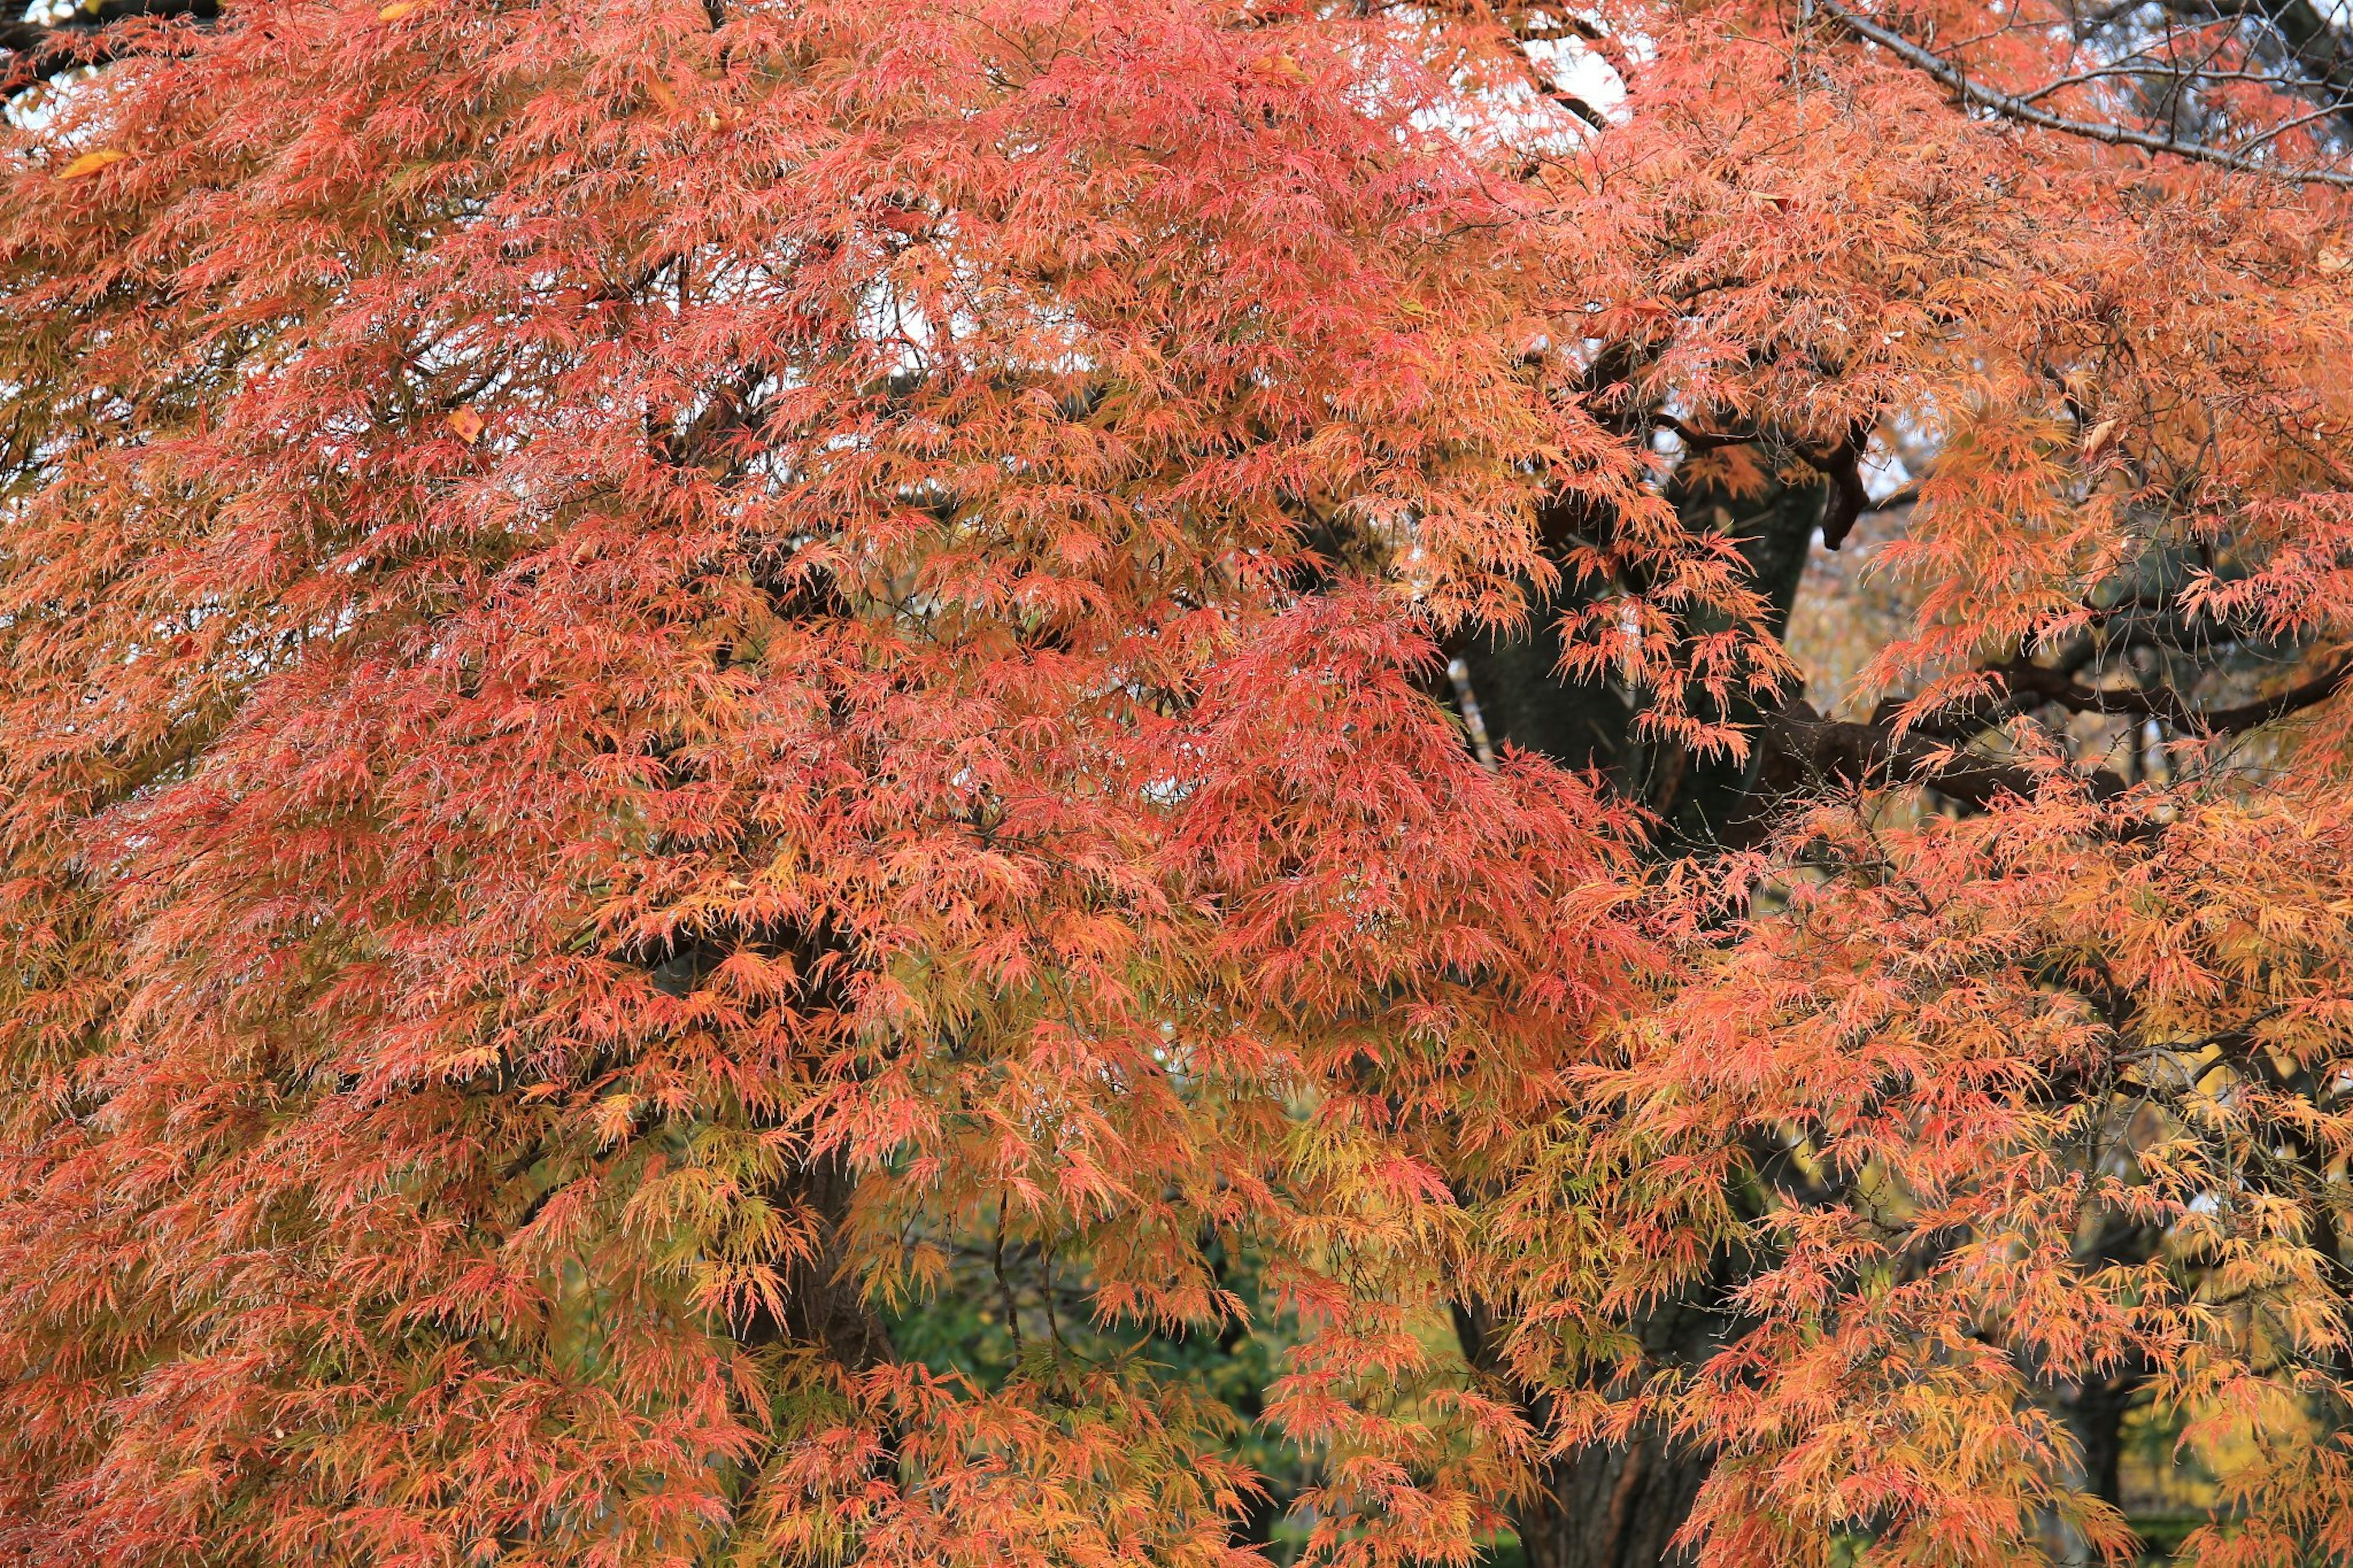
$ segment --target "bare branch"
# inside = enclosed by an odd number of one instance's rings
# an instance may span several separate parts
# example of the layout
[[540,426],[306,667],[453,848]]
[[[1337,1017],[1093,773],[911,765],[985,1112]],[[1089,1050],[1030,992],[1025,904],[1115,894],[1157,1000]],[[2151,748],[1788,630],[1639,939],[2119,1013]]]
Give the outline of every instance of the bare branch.
[[1974,81],[1954,62],[1846,8],[1836,0],[1815,0],[1821,9],[1855,35],[1879,46],[1953,90],[1962,100],[2015,121],[2114,145],[2129,146],[2242,172],[2296,182],[2353,188],[2353,170],[2295,170],[2242,153],[2112,122],[2076,120],[2044,109],[2022,98]]
[[[1983,807],[2003,795],[2031,800],[2047,780],[2036,770],[1968,751],[1915,730],[1901,731],[1890,721],[1856,722],[1825,719],[1801,699],[1793,699],[1767,719],[1760,738],[1759,797],[1789,793],[1831,781],[1865,786],[1876,784],[1920,784],[1964,805]],[[2126,793],[2128,784],[2113,771],[2100,769],[2079,775],[2094,799],[2110,800]]]
[[2081,683],[2069,673],[2018,660],[1991,670],[2015,696],[2063,706],[2071,711],[2158,719],[2187,735],[2227,736],[2240,734],[2316,705],[2345,689],[2353,674],[2353,658],[2339,653],[2319,674],[2264,699],[2221,709],[2199,709],[2170,688],[2100,689]]
[[[1609,126],[1605,117],[1582,98],[1559,86],[1550,72],[1527,47],[1531,41],[1544,41],[1514,27],[1504,32],[1507,47],[1517,60],[1531,86],[1540,94],[1594,130],[1606,131]],[[1599,37],[1599,30],[1578,26],[1580,36],[1595,38]],[[1617,68],[1617,60],[1612,60],[1613,68]],[[1624,58],[1620,50],[1617,58]]]

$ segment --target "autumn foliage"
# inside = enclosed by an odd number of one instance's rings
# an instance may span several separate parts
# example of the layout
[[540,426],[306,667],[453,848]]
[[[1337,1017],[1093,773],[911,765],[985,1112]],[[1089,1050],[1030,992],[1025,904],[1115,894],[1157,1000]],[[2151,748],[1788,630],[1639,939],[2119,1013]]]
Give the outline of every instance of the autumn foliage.
[[[1299,1455],[1293,1534],[1332,1562],[1458,1563],[1533,1521],[1563,1468],[1640,1439],[1673,1447],[1696,1487],[1662,1525],[1706,1563],[2002,1563],[2133,1549],[2063,1397],[2116,1376],[2211,1491],[2183,1552],[2216,1568],[2353,1558],[2353,709],[2334,695],[2353,623],[2353,256],[2339,125],[2281,60],[2201,22],[2202,126],[2117,144],[2018,117],[1982,94],[2105,125],[2153,47],[1957,0],[1873,12],[1727,0],[1540,11],[1149,0],[554,0],[539,5],[236,1],[23,45],[0,186],[0,1563],[1245,1563],[1267,1479],[1244,1457],[1253,1431]],[[1886,707],[1814,713],[1742,516],[1763,496],[1837,542],[1878,492],[1908,511],[1874,556],[1908,620],[1859,677]],[[1623,705],[1610,758],[1470,724],[1447,664],[1542,636],[1544,678]],[[1004,1291],[1009,1364],[979,1377],[904,1351],[922,1312]],[[1185,1358],[1282,1325],[1271,1379],[1240,1414]],[[1974,53],[1959,89],[1842,18]],[[1700,1351],[1669,1355],[1646,1325],[1674,1301],[1715,1313]],[[1691,827],[1696,781],[1730,779],[1741,808]]]

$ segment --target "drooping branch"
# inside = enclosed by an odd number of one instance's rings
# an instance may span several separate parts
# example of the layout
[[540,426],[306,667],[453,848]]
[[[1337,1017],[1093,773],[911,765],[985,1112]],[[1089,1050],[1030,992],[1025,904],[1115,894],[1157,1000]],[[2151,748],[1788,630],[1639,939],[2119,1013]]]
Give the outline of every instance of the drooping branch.
[[1972,79],[1958,64],[1845,7],[1836,0],[1814,0],[1821,10],[1854,35],[1878,45],[1952,90],[1960,100],[2011,121],[2113,145],[2128,146],[2237,171],[2288,180],[2353,188],[2353,170],[2295,170],[2255,156],[2111,121],[2084,121],[2060,114],[2021,97]]

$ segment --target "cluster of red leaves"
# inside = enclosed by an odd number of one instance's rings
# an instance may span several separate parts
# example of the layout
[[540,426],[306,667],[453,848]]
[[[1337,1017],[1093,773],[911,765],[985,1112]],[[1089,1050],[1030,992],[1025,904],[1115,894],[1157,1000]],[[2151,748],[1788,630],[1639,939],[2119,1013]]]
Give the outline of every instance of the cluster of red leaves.
[[[1758,1331],[1694,1384],[1642,1395],[1728,1455],[1695,1526],[1725,1561],[1776,1561],[1833,1525],[1894,1523],[1926,1553],[1989,1554],[2063,1484],[2012,1382],[1953,1324],[1995,1322],[2057,1367],[2177,1346],[2181,1394],[2235,1420],[2337,1341],[2308,1242],[2271,1198],[2197,1208],[2206,1145],[2141,1131],[2139,1185],[2063,1160],[2106,1121],[2038,1110],[2027,1086],[2110,1064],[2235,1150],[2286,1117],[2151,1067],[2037,988],[2048,965],[2114,965],[2149,1052],[2238,1027],[2302,1071],[2331,1048],[2336,829],[2193,814],[2148,852],[2063,804],[1873,852],[1721,956],[1669,940],[1630,852],[1640,825],[1588,782],[1524,756],[1482,768],[1429,687],[1437,634],[1519,615],[1527,584],[1581,585],[1568,667],[1645,693],[1653,731],[1694,749],[1745,746],[1728,704],[1787,673],[1736,552],[1682,521],[1659,488],[1651,409],[1831,442],[1866,417],[1947,431],[1915,565],[1948,586],[1924,660],[2053,624],[2134,552],[2225,533],[2256,568],[2212,591],[2276,606],[2343,571],[2346,323],[2310,288],[2335,213],[2250,183],[2021,150],[1879,62],[1835,58],[1794,76],[1740,6],[1613,16],[1649,45],[1624,123],[1589,144],[1528,91],[1495,17],[1198,4],[351,5],[290,0],[112,67],[10,137],[0,210],[9,487],[0,529],[0,1559],[15,1563],[1220,1562],[1251,1478],[1223,1458],[1224,1410],[1137,1366],[1039,1372],[991,1392],[851,1353],[831,1299],[920,1295],[941,1269],[924,1237],[971,1219],[1084,1258],[1106,1323],[1212,1329],[1235,1309],[1201,1261],[1205,1234],[1250,1241],[1307,1328],[1268,1417],[1320,1455],[1318,1551],[1363,1561],[1461,1560],[1549,1435],[1432,1354],[1415,1325],[1463,1284],[1556,1305],[1576,1361],[1729,1231],[1714,1200],[1758,1131],[1801,1126],[1820,1170],[1905,1190],[1901,1214],[1833,1203],[1745,1222],[1781,1260],[1749,1292]],[[2127,1280],[2026,1267],[2094,1182],[2137,1215],[2205,1237]],[[2282,857],[2311,889],[2293,933],[2242,912],[2163,963],[2162,915],[2279,895]],[[2236,1485],[2275,1510],[2331,1509],[2337,1451],[2306,1443]],[[2130,429],[2131,475],[2090,473],[2060,422],[2070,392]],[[1614,1077],[1600,1021],[1661,1005]],[[1607,1146],[1555,1135],[1617,1106]],[[1538,515],[1603,521],[1547,541]]]

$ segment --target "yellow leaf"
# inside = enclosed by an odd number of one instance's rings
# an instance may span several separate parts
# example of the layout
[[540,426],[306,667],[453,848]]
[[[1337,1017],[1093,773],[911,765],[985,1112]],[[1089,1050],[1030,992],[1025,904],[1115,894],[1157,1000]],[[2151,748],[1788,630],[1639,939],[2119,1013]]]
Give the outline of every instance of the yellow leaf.
[[2088,433],[2083,440],[2083,452],[2085,462],[2094,462],[2105,452],[2113,441],[2117,421],[2112,418],[2098,423]]
[[470,408],[461,407],[446,416],[446,423],[460,440],[470,444],[479,437],[484,428],[484,421],[479,414]]
[[394,0],[394,3],[383,6],[377,14],[377,20],[386,23],[395,22],[422,7],[426,0]]
[[61,181],[78,179],[95,173],[126,158],[128,154],[121,149],[103,149],[85,153],[74,159],[55,176]]

